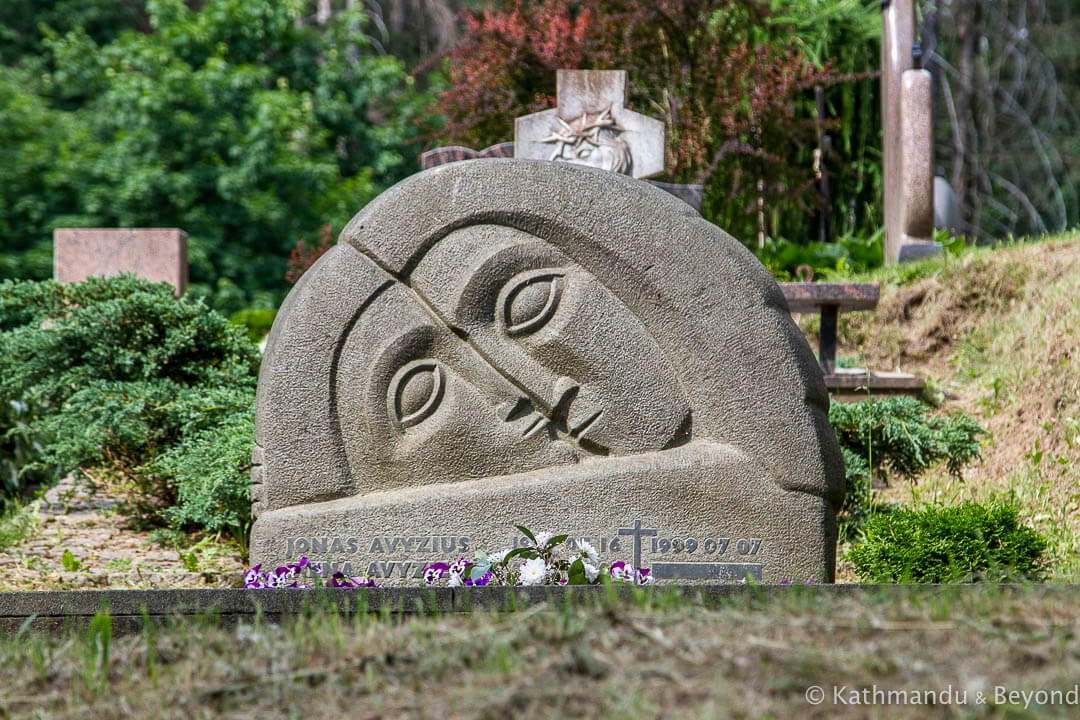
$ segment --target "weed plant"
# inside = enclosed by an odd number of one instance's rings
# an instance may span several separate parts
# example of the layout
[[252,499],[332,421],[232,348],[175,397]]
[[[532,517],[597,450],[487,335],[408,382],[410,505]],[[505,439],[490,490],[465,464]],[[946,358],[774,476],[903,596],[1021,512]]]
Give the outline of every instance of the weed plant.
[[40,520],[37,515],[37,507],[36,502],[24,506],[17,502],[12,502],[0,510],[0,552],[16,545],[35,534],[40,526]]

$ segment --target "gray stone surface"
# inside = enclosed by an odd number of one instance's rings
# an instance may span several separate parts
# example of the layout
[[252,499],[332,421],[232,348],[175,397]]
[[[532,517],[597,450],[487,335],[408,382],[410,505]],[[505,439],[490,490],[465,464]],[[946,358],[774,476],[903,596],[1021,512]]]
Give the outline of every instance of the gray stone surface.
[[662,122],[626,108],[627,76],[625,71],[571,70],[557,70],[557,108],[517,118],[515,122],[514,158],[557,160],[599,168],[639,178],[651,177],[664,171],[664,126]]
[[883,135],[884,226],[885,262],[890,265],[898,262],[901,246],[932,242],[933,225],[932,148],[932,89],[930,73],[916,68],[912,50],[916,35],[915,0],[893,0],[882,5],[883,25],[881,56],[881,72]]
[[946,179],[940,176],[935,176],[933,181],[934,225],[935,229],[946,229],[956,234],[961,234],[962,216],[952,186]]
[[155,282],[168,282],[176,288],[177,296],[182,295],[186,288],[188,276],[186,232],[175,228],[106,228],[102,229],[58,229],[54,231],[54,279],[61,282],[78,282],[93,276],[114,276],[124,272],[131,272],[142,278]]
[[929,244],[933,242],[933,218],[934,208],[932,154],[932,79],[928,70],[912,69],[904,72],[901,78],[901,111],[902,189],[901,226],[903,233],[902,246],[913,244]]
[[702,582],[726,577],[749,565],[763,582],[832,579],[836,512],[844,493],[842,459],[826,415],[828,400],[820,370],[771,276],[742,245],[666,193],[625,177],[569,164],[522,160],[472,160],[433,168],[395,185],[353,218],[333,248],[294,286],[271,330],[258,384],[251,560],[273,566],[305,555],[356,574],[369,570],[388,583],[408,583],[426,564],[519,543],[513,524],[589,538],[606,561],[638,559],[642,565],[701,563],[692,574]]
[[330,609],[346,613],[364,612],[378,613],[388,606],[391,611],[407,613],[445,613],[458,609],[451,588],[408,587],[388,589],[212,589],[186,590],[131,590],[0,592],[0,634],[14,634],[26,624],[36,630],[60,630],[88,625],[97,613],[107,611],[112,618],[113,631],[121,634],[140,630],[145,616],[157,623],[171,618],[213,615],[226,624],[239,620],[254,621],[256,614],[270,621],[312,609]]
[[[453,613],[520,610],[543,603],[556,613],[568,604],[608,603],[612,593],[622,602],[640,603],[640,590],[621,583],[612,590],[600,586],[504,588],[415,588],[345,589],[317,591],[293,589],[140,591],[132,590],[56,592],[0,592],[0,636],[12,636],[25,628],[39,632],[88,627],[97,612],[108,606],[113,634],[137,632],[143,628],[143,609],[152,622],[162,623],[168,619],[213,614],[221,623],[254,622],[257,614],[264,621],[278,621],[292,614],[324,609],[350,614],[361,610],[376,614]],[[681,585],[644,590],[665,602],[672,592],[684,600],[711,609],[733,602],[744,607],[746,602],[784,602],[797,595],[812,602],[847,597],[870,603],[895,604],[914,600],[964,602],[988,592],[985,585],[941,585],[919,584],[897,585],[855,584],[825,585],[778,584],[764,585],[719,584]],[[1030,597],[1060,596],[1068,600],[1078,591],[1074,585],[995,585],[995,592],[1020,604]]]
[[913,262],[942,255],[943,251],[943,247],[941,243],[931,241],[923,243],[912,243],[904,245],[900,248],[898,259],[898,263]]

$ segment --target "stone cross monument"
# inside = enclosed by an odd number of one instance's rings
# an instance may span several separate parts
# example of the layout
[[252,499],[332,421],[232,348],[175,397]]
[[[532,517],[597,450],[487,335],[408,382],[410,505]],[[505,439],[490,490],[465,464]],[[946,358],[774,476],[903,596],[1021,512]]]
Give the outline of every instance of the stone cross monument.
[[557,108],[519,117],[515,122],[514,158],[558,160],[600,168],[637,178],[646,178],[662,173],[664,169],[664,126],[662,122],[626,108],[627,86],[627,71],[557,70]]

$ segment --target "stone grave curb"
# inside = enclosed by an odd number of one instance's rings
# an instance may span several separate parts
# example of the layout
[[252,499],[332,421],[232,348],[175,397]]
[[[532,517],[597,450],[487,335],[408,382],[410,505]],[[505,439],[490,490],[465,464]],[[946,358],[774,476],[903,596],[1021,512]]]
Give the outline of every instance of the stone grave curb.
[[[569,587],[538,587],[448,588],[408,587],[361,589],[248,589],[140,590],[104,590],[0,592],[0,636],[11,636],[25,629],[51,631],[84,628],[107,605],[114,633],[120,634],[141,631],[146,616],[158,624],[177,617],[215,616],[226,626],[260,616],[271,623],[288,616],[323,607],[352,613],[365,604],[368,613],[398,615],[441,614],[516,610],[548,602],[552,607],[601,601],[608,590],[601,586]],[[837,599],[842,598],[898,600],[912,598],[927,600],[945,596],[962,597],[993,591],[1006,593],[1075,592],[1077,585],[883,585],[857,584],[811,585],[665,585],[652,588],[635,588],[628,585],[612,586],[622,602],[643,591],[662,594],[673,591],[710,608],[731,601],[773,601],[796,595],[813,599]]]

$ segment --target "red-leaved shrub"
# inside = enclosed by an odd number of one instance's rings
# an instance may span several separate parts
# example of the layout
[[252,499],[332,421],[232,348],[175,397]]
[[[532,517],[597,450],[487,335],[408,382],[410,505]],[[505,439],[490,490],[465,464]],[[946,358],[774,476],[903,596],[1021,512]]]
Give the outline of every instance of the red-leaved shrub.
[[287,272],[284,278],[291,284],[295,284],[307,269],[311,267],[315,262],[333,246],[333,237],[331,231],[331,224],[327,223],[320,228],[320,237],[315,245],[309,244],[305,238],[299,239],[291,252],[287,264]]
[[794,207],[813,186],[812,153],[815,137],[811,87],[830,82],[829,68],[817,69],[784,37],[770,36],[762,22],[769,8],[756,0],[506,0],[499,8],[463,13],[464,38],[449,55],[449,84],[436,106],[446,119],[445,140],[478,148],[511,139],[514,117],[555,106],[555,70],[564,68],[628,70],[631,108],[664,120],[666,131],[666,180],[699,183],[706,184],[705,216],[745,239],[759,230],[758,198],[769,208],[777,198]]

